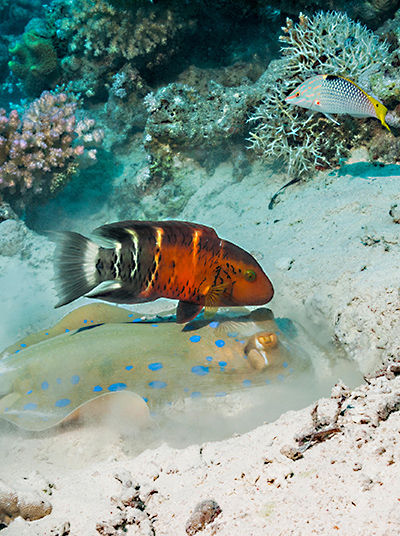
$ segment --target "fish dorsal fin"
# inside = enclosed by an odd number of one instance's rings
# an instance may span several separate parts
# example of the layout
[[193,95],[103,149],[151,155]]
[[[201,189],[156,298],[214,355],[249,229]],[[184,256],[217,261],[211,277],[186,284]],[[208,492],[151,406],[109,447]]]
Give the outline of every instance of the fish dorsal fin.
[[203,307],[203,305],[183,301],[179,301],[176,312],[176,323],[186,323],[195,318],[199,314]]
[[166,221],[151,221],[127,220],[119,222],[104,225],[95,229],[93,234],[107,240],[118,242],[123,242],[132,238],[132,235],[143,237],[152,236],[157,228],[161,229],[168,234],[173,234],[177,233],[190,234],[194,231],[199,231],[207,238],[215,239],[219,238],[217,234],[213,228],[204,225],[183,221],[174,220]]

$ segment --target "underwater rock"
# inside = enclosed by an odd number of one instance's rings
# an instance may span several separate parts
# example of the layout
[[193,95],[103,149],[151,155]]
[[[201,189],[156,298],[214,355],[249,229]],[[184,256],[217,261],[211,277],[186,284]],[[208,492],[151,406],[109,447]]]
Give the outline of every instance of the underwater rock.
[[7,525],[14,519],[20,516],[24,519],[30,521],[40,519],[50,514],[52,510],[52,505],[38,494],[33,492],[19,492],[7,486],[7,485],[0,481],[0,523],[3,523]]
[[17,219],[17,215],[8,203],[0,201],[0,223],[1,223],[6,220],[11,219]]
[[192,515],[191,515],[186,524],[186,532],[189,536],[193,536],[198,532],[204,529],[206,526],[214,521],[216,517],[222,513],[222,510],[216,501],[209,499],[210,500],[205,500],[197,504]]
[[106,521],[100,522],[96,524],[96,531],[103,536],[118,536],[123,533],[130,532],[129,526],[135,527],[134,534],[142,536],[150,536],[156,534],[154,524],[157,515],[151,515],[147,510],[147,505],[149,500],[154,493],[158,493],[155,489],[142,490],[140,484],[137,484],[124,490],[119,497],[111,497],[111,517]]

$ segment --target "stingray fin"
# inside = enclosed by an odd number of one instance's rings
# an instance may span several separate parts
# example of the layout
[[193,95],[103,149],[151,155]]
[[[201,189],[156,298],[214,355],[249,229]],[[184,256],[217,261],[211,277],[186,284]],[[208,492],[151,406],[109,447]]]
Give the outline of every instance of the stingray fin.
[[204,305],[187,302],[180,300],[177,307],[176,314],[176,323],[186,323],[195,318],[199,314]]
[[13,404],[19,399],[21,395],[15,392],[11,392],[0,399],[0,415],[3,414],[4,418],[8,418],[6,416],[5,409],[8,408],[12,407]]

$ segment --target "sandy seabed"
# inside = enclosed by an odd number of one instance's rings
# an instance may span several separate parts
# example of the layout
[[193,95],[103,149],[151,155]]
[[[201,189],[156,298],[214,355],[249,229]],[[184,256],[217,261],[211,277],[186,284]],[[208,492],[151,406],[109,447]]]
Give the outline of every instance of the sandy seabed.
[[[300,323],[322,349],[335,343],[339,354],[345,353],[348,364],[368,377],[365,382],[358,372],[358,387],[348,388],[338,375],[324,393],[310,391],[306,408],[288,411],[273,422],[263,424],[262,406],[258,408],[258,426],[243,433],[243,427],[219,440],[217,434],[204,435],[195,419],[188,422],[187,429],[171,430],[164,436],[159,432],[157,439],[139,430],[122,430],[106,421],[39,434],[20,432],[7,423],[0,423],[0,515],[8,526],[3,531],[4,536],[38,535],[43,536],[139,535],[176,536],[187,534],[256,535],[396,535],[400,534],[400,365],[400,297],[397,278],[400,271],[399,225],[395,221],[399,194],[400,167],[376,168],[354,156],[340,171],[319,174],[312,181],[290,188],[272,211],[267,209],[270,197],[285,181],[279,174],[266,181],[267,171],[259,164],[241,183],[233,180],[231,166],[222,163],[187,204],[180,218],[212,225],[221,236],[242,246],[254,254],[274,283],[276,294],[270,305],[276,316],[286,316]],[[6,317],[1,323],[0,341],[3,348],[23,335],[54,323],[64,312],[52,310],[56,299],[50,280],[52,249],[47,239],[27,230],[21,222],[1,222],[0,288]],[[322,350],[320,360],[314,357],[314,366],[323,376],[332,365]],[[242,404],[239,393],[227,399],[227,413]],[[142,311],[165,309],[164,301],[139,308]],[[94,214],[92,228],[101,223]],[[207,417],[212,423],[212,412],[209,408]]]

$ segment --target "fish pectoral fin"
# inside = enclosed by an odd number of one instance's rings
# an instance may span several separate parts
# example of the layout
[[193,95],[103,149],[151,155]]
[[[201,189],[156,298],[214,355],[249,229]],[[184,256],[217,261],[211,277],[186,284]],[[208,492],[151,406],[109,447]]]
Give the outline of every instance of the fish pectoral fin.
[[229,283],[223,283],[223,284],[212,286],[209,290],[205,298],[205,306],[208,308],[212,308],[217,307],[222,304],[221,299],[224,294],[229,286]]
[[210,320],[211,319],[217,314],[219,307],[217,306],[206,306],[204,312],[204,317],[206,320]]
[[333,122],[338,125],[340,125],[340,124],[337,120],[333,118],[331,114],[323,112],[325,116]]
[[199,314],[203,307],[203,304],[196,304],[188,302],[183,301],[179,301],[176,312],[176,323],[186,323],[192,320]]

